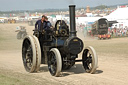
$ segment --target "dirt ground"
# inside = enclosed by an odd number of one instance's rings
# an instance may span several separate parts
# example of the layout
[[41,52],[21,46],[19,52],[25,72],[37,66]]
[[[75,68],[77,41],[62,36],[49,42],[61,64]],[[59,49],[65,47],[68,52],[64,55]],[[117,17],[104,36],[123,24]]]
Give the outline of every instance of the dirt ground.
[[[128,41],[128,37],[122,38],[116,38],[108,40],[98,40],[94,38],[84,38],[82,35],[82,33],[78,33],[78,34],[83,40],[85,44],[85,46],[93,46],[95,49],[97,53],[98,57],[98,66],[97,70],[95,74],[90,74],[85,72],[82,66],[82,63],[77,63],[69,70],[63,71],[61,74],[63,75],[60,77],[53,77],[48,71],[47,65],[41,65],[40,70],[40,72],[36,73],[30,73],[26,72],[23,66],[21,55],[21,52],[22,40],[18,40],[16,39],[16,35],[17,33],[15,31],[17,26],[25,26],[27,30],[28,34],[32,34],[32,30],[34,29],[34,26],[28,26],[28,24],[0,24],[0,85],[47,85],[128,85]],[[81,58],[81,56],[78,57]]]

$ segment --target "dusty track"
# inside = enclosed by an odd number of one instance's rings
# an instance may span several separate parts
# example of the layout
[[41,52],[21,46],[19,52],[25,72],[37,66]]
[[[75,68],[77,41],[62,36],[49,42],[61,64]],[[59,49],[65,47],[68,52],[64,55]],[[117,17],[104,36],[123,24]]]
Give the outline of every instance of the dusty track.
[[86,41],[84,38],[84,42],[86,46],[89,46],[90,45],[94,47],[95,48],[99,59],[98,64],[98,68],[96,72],[96,74],[90,74],[85,72],[83,68],[81,63],[78,63],[69,70],[63,71],[61,77],[55,77],[51,76],[49,72],[48,73],[47,65],[41,65],[40,70],[40,72],[36,73],[31,73],[31,74],[26,72],[23,66],[21,55],[21,50],[22,40],[17,40],[16,38],[16,34],[15,30],[17,26],[21,25],[26,26],[28,34],[32,34],[33,26],[29,26],[26,24],[0,24],[0,74],[14,76],[12,77],[19,78],[25,81],[24,83],[27,81],[34,85],[128,85],[128,55],[128,38],[119,38],[108,40],[100,40],[92,39],[87,38]]

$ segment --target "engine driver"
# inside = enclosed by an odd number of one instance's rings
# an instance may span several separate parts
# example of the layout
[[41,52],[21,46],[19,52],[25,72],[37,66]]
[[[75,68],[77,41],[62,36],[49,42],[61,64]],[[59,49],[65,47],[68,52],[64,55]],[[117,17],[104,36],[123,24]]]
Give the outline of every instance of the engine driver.
[[[35,24],[35,33],[34,33],[38,38],[40,43],[43,43],[43,41],[42,40],[47,40],[48,39],[47,34],[51,33],[52,29],[51,28],[53,28],[49,20],[49,22],[47,16],[44,15],[42,16],[42,19],[39,20],[36,22],[36,24]],[[45,34],[44,33],[45,33]],[[44,35],[43,34],[44,34]]]
[[[48,22],[48,18],[44,15],[43,14],[42,19],[38,20],[35,25],[35,30],[39,30],[37,31],[42,32],[52,30],[51,28],[53,28],[53,27],[50,22],[49,20]],[[37,27],[38,24],[38,29]]]
[[[38,20],[35,24],[35,30],[37,30],[41,32],[43,31],[46,26],[46,21],[45,20],[46,16],[44,15],[43,14],[42,19]],[[38,29],[37,27],[38,24]]]

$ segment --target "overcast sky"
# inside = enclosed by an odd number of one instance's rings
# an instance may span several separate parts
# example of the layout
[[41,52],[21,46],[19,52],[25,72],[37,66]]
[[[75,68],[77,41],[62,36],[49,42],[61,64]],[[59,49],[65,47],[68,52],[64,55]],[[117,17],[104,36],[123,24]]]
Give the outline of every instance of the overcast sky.
[[41,9],[45,9],[52,8],[50,9],[54,8],[55,9],[68,8],[68,5],[71,4],[75,4],[77,8],[78,7],[86,7],[87,5],[91,7],[93,6],[97,6],[102,4],[103,5],[109,5],[107,6],[111,5],[120,4],[128,3],[128,0],[0,0],[0,11],[4,11],[19,10],[28,10]]

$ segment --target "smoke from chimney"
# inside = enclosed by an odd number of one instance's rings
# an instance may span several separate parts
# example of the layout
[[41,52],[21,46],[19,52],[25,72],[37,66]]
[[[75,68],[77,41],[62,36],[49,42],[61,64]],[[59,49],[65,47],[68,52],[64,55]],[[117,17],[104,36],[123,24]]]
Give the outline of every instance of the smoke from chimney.
[[74,4],[74,1],[72,0],[66,0],[70,5]]

